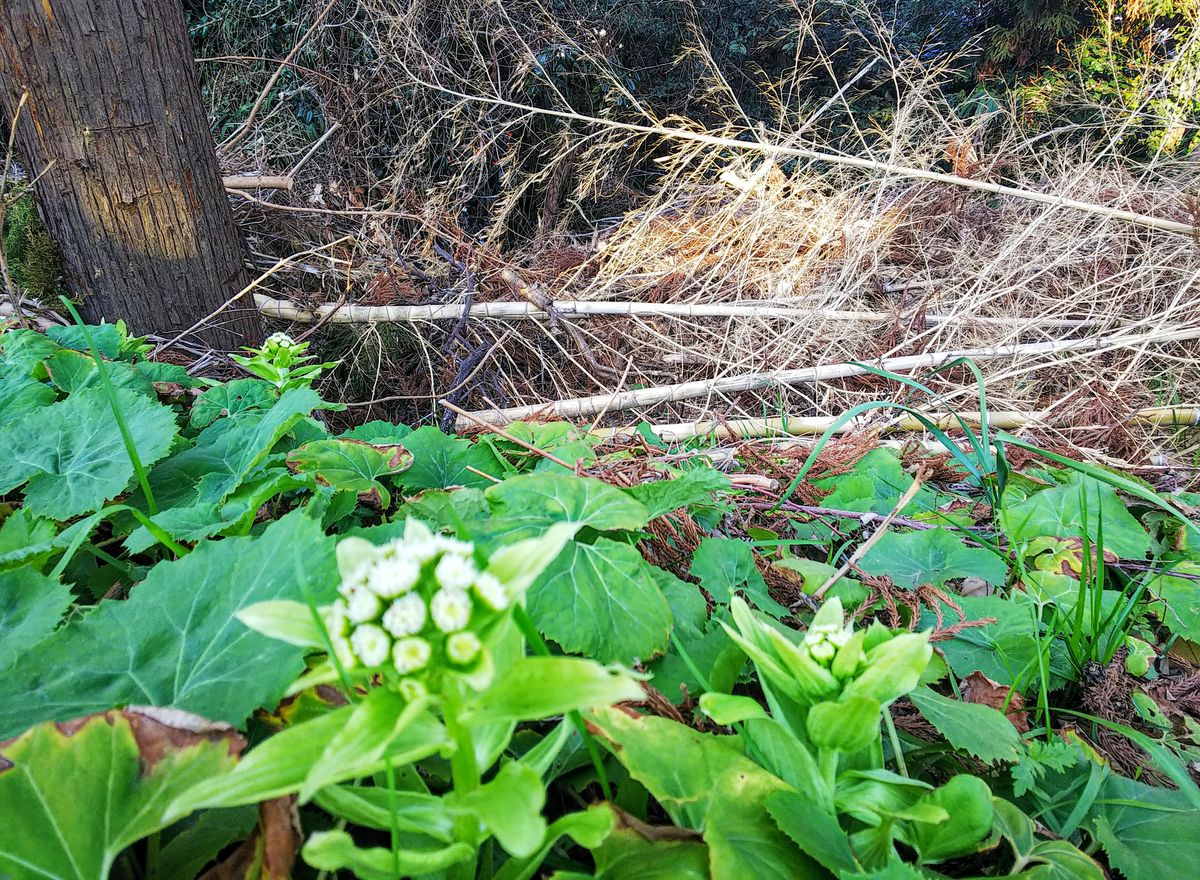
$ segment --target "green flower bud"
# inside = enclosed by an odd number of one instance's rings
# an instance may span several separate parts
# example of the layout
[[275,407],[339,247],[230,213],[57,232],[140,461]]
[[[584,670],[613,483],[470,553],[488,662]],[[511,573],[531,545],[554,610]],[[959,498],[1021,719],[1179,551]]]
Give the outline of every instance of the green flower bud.
[[432,652],[430,644],[424,639],[417,637],[407,637],[396,641],[393,650],[393,660],[396,670],[403,675],[411,674],[425,668],[431,658]]
[[[773,628],[764,624],[760,632],[768,643],[774,656],[793,678],[798,686],[809,698],[822,699],[836,693],[839,689],[838,682],[829,671],[813,659],[809,649],[798,647]],[[830,657],[833,650],[830,645]]]
[[830,666],[830,670],[834,677],[840,680],[846,680],[854,677],[865,658],[863,647],[866,632],[860,630],[856,632],[842,645]]
[[818,663],[826,667],[832,660],[837,652],[837,647],[831,642],[826,640],[822,640],[810,645],[807,645],[810,656]]
[[840,598],[834,597],[829,599],[818,609],[811,622],[809,628],[809,632],[836,632],[842,630],[845,624],[844,613]]
[[846,686],[843,692],[843,699],[855,696],[867,697],[885,705],[910,692],[918,685],[920,677],[932,657],[932,649],[928,643],[928,633],[903,633],[867,651],[863,663],[864,669],[860,675]]
[[427,695],[428,691],[424,684],[419,679],[409,678],[405,678],[396,683],[396,689],[400,695],[410,702],[421,698]]
[[445,645],[446,654],[451,663],[460,666],[467,666],[477,659],[482,649],[482,643],[474,633],[467,631],[454,633],[447,638]]

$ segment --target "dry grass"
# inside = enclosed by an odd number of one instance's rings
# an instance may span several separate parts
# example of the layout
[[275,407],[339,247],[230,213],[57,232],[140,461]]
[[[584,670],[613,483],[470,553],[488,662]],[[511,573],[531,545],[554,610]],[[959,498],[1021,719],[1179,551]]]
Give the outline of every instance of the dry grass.
[[[924,66],[897,56],[878,31],[862,35],[876,48],[827,101],[799,101],[809,82],[830,81],[831,58],[799,59],[786,77],[761,85],[771,119],[752,119],[697,39],[680,63],[700,72],[683,116],[656,113],[629,90],[606,42],[584,27],[570,33],[535,3],[501,4],[476,0],[364,0],[314,38],[354,46],[364,58],[310,75],[309,87],[325,97],[342,128],[302,171],[296,192],[241,205],[242,217],[264,259],[353,231],[356,245],[319,264],[308,263],[276,276],[268,293],[308,304],[346,301],[377,305],[515,298],[499,274],[508,267],[549,299],[689,303],[802,303],[812,311],[787,317],[623,317],[578,321],[571,333],[549,320],[509,325],[486,320],[418,325],[399,350],[384,344],[377,327],[350,330],[351,361],[334,392],[389,399],[370,411],[414,420],[430,416],[447,391],[466,408],[527,404],[643,386],[881,357],[1116,333],[1143,338],[1103,350],[984,363],[991,406],[1005,410],[1053,410],[1120,423],[1121,413],[1154,403],[1198,402],[1195,343],[1146,343],[1145,335],[1196,326],[1200,249],[1194,237],[1150,229],[1108,216],[758,149],[750,142],[857,156],[883,165],[927,169],[1187,223],[1195,220],[1198,165],[1162,156],[1136,164],[1118,155],[1112,125],[1028,135],[1015,106],[962,115],[940,88],[955,59]],[[896,393],[885,381],[863,377],[726,397],[713,394],[638,412],[607,415],[610,422],[837,414],[857,402]],[[284,172],[304,146],[277,116],[263,116],[248,146],[229,159],[240,170]],[[1147,437],[1132,430],[1070,434],[1045,429],[1048,439],[1091,446],[1136,461],[1148,453]],[[950,402],[969,408],[976,390],[963,370],[930,381]],[[884,110],[868,118],[849,110],[866,93],[890,96]],[[670,131],[746,140],[746,150],[671,136]],[[569,71],[551,80],[537,71],[560,53]],[[872,321],[830,320],[827,311],[877,312]],[[797,27],[813,27],[810,15],[797,6]]]

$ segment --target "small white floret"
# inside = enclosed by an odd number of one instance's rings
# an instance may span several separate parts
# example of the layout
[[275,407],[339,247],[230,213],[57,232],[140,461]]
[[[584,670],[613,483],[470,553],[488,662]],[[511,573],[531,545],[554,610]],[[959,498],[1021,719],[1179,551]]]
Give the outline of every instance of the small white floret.
[[429,662],[432,651],[428,641],[418,637],[409,637],[398,640],[395,644],[393,650],[393,660],[396,670],[403,675],[409,674],[423,669]]
[[349,598],[347,604],[347,616],[352,623],[359,624],[377,619],[382,610],[382,604],[378,596],[363,587],[355,591]]
[[469,595],[463,590],[443,589],[434,595],[430,605],[430,612],[436,626],[444,633],[450,633],[465,629],[469,622],[472,609],[472,604]]
[[482,648],[482,644],[477,636],[473,632],[466,631],[454,633],[447,638],[445,648],[448,659],[456,665],[463,666],[470,664],[477,658]]
[[369,667],[374,667],[386,662],[391,646],[391,640],[383,629],[373,624],[362,624],[355,629],[350,638],[354,652],[363,665]]
[[501,582],[492,574],[485,572],[478,575],[473,586],[474,591],[483,604],[493,611],[501,611],[508,607],[509,597]]
[[358,663],[358,659],[355,654],[349,639],[342,636],[335,636],[330,638],[334,655],[343,669],[353,669]]
[[367,587],[377,595],[385,599],[399,596],[412,590],[420,575],[420,567],[418,562],[410,556],[406,554],[392,556],[378,560],[372,568],[367,579]]
[[448,554],[443,556],[436,566],[435,573],[438,582],[443,588],[460,591],[464,591],[469,588],[478,576],[478,571],[471,560],[454,554]]
[[347,635],[349,627],[349,621],[347,615],[347,605],[344,600],[339,599],[332,604],[319,608],[318,612],[328,633],[331,637]]
[[382,625],[391,635],[398,638],[419,633],[424,626],[427,616],[427,609],[424,601],[419,594],[411,592],[394,601],[383,614]]

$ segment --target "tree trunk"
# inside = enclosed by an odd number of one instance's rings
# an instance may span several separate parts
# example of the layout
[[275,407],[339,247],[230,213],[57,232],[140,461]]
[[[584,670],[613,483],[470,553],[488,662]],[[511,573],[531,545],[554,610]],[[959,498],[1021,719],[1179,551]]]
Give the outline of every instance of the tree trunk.
[[[10,119],[24,91],[30,96],[17,128],[17,148],[31,176],[51,166],[36,184],[37,202],[48,229],[62,250],[66,279],[90,320],[124,318],[134,332],[166,334],[188,328],[220,307],[250,281],[243,260],[244,247],[224,191],[206,115],[201,104],[184,16],[178,0],[0,0],[0,99]],[[247,296],[195,334],[213,346],[228,348],[261,338],[259,318]]]

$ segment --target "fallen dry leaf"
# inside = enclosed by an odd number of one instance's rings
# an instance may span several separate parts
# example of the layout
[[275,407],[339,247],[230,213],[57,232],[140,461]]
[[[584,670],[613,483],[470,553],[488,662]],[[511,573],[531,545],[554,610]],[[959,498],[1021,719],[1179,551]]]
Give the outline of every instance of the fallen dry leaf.
[[989,706],[999,711],[1005,711],[1006,716],[1020,734],[1029,731],[1029,723],[1023,711],[1024,703],[1022,695],[976,671],[960,681],[961,694],[964,701]]
[[263,802],[259,806],[259,821],[254,833],[221,862],[202,874],[198,880],[247,880],[252,877],[261,880],[288,880],[302,841],[295,796],[287,796]]

